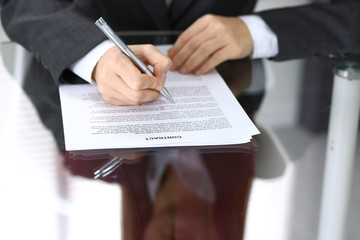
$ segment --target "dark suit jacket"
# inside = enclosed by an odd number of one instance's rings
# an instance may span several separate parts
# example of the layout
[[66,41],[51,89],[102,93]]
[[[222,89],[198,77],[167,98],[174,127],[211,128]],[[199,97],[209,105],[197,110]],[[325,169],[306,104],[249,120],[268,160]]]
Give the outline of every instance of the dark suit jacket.
[[65,69],[71,64],[84,55],[97,44],[107,37],[93,24],[101,15],[115,31],[154,30],[183,30],[201,16],[208,13],[230,16],[234,16],[251,12],[256,0],[174,0],[168,12],[164,0],[65,0],[61,1],[49,0],[33,0],[29,1],[17,0],[1,0],[2,20],[5,29],[10,38],[24,46],[43,64],[44,68],[48,69],[53,78],[57,81]]
[[0,0],[2,22],[9,37],[22,45],[31,52],[36,60],[31,62],[25,81],[24,88],[34,103],[45,125],[53,131],[60,149],[64,147],[62,124],[57,85],[62,81],[75,81],[75,75],[66,70],[72,63],[83,56],[99,43],[107,38],[95,25],[94,23],[101,15],[115,31],[154,30],[184,30],[198,18],[206,13],[210,13],[228,16],[234,16],[251,13],[255,4],[255,0],[174,0],[168,10],[166,9],[165,0],[64,0]]
[[[57,85],[62,79],[74,81],[74,75],[66,70],[71,64],[84,55],[97,44],[105,39],[104,35],[93,23],[102,15],[115,30],[121,31],[134,30],[183,30],[201,16],[208,13],[230,16],[235,16],[250,13],[254,6],[256,0],[174,0],[167,12],[164,0],[33,0],[0,0],[2,22],[6,31],[10,38],[21,44],[33,54],[36,60],[31,63],[24,88],[32,99],[43,121],[54,133],[60,148],[63,148],[63,135]],[[336,0],[341,3],[311,5],[302,7],[266,11],[259,13],[277,35],[279,40],[279,53],[273,60],[281,60],[312,56],[360,54],[360,31],[358,25],[360,21],[360,0]]]
[[284,60],[315,56],[344,57],[352,55],[360,55],[360,0],[333,0],[331,4],[316,4],[299,7],[286,8],[261,12],[259,14],[267,23],[277,36],[279,45],[279,53],[273,60]]

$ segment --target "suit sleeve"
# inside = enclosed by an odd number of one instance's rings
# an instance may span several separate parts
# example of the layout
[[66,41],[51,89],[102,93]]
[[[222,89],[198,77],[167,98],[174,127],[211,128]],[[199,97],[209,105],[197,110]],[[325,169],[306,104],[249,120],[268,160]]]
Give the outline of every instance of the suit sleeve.
[[276,61],[315,56],[338,56],[342,57],[350,55],[360,55],[360,30],[359,26],[360,18],[360,1],[353,1],[353,2],[338,4],[316,4],[304,6],[264,11],[258,13],[276,34],[278,38],[279,53],[272,59]]
[[37,60],[51,73],[53,79],[58,83],[64,70],[68,68],[72,63],[85,54],[96,45],[105,39],[104,34],[95,26],[94,22],[99,16],[94,1],[70,0],[1,0],[1,13],[2,23],[7,34],[14,41],[19,43],[32,53]]

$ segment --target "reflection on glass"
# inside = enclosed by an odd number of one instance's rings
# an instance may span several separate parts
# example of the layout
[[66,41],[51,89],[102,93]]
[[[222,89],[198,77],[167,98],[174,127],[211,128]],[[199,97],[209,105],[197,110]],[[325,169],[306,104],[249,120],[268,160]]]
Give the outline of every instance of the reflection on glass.
[[123,158],[117,157],[113,157],[110,161],[106,163],[94,172],[94,178],[96,179],[100,178],[104,178],[110,174],[114,171],[122,164],[123,160]]
[[[141,239],[145,240],[156,239],[235,239],[243,239],[247,205],[254,174],[254,159],[253,152],[256,142],[236,146],[163,148],[147,149],[125,149],[82,151],[66,152],[66,166],[73,174],[108,182],[117,183],[121,189],[121,214],[122,222],[120,227],[122,239],[129,240]],[[261,62],[242,61],[230,61],[222,65],[218,69],[232,91],[250,116],[257,110],[264,94],[264,82]]]
[[133,157],[128,159],[106,176],[102,176],[102,180],[120,183],[122,191],[122,220],[122,239],[242,239],[243,235],[247,204],[251,187],[254,171],[254,162],[251,148],[213,149],[204,151],[196,148],[181,148],[179,149],[161,149],[150,152],[142,152],[135,157],[134,153],[116,153],[117,157],[110,158],[103,160],[74,160],[67,158],[67,166],[75,174],[81,175],[92,178],[94,169],[98,169],[119,159],[126,159],[125,155]]
[[[252,164],[251,154],[238,153],[232,154],[217,154],[215,153],[203,155],[196,151],[192,151],[184,152],[180,151],[174,154],[177,154],[177,158],[168,163],[164,170],[154,198],[152,215],[149,222],[146,227],[144,237],[145,240],[156,239],[242,239],[244,227],[243,225],[246,213],[246,206],[249,192],[251,185],[253,169]],[[240,157],[234,161],[232,159],[236,156]],[[157,164],[161,164],[159,159]]]

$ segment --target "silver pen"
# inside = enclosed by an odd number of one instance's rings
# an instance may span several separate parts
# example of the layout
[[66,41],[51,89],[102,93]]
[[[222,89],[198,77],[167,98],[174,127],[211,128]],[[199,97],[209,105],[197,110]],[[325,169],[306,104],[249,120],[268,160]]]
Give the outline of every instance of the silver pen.
[[[112,42],[118,47],[119,47],[122,52],[129,57],[136,66],[142,71],[148,75],[153,76],[155,75],[151,72],[151,71],[127,46],[115,33],[105,21],[101,16],[95,23]],[[171,102],[174,103],[174,101],[170,94],[166,89],[167,88],[163,88],[160,92],[161,95]]]

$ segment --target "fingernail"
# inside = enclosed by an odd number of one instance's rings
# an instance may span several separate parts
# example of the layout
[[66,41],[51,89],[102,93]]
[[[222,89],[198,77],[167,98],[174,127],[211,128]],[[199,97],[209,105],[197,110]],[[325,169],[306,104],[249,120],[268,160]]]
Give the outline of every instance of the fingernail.
[[187,72],[187,67],[183,66],[180,71],[181,73],[186,74]]
[[163,89],[163,85],[161,84],[160,84],[156,86],[156,90],[161,91]]
[[164,82],[165,82],[166,77],[166,73],[163,73],[161,76],[161,81]]
[[172,71],[176,70],[176,66],[173,62],[170,68],[171,72]]
[[195,75],[202,75],[202,71],[201,70],[197,70],[196,72],[195,70]]

